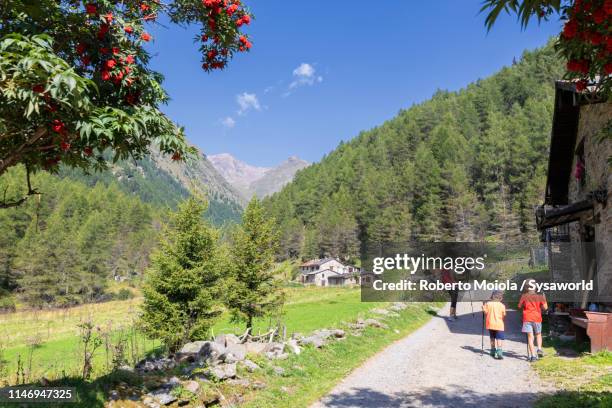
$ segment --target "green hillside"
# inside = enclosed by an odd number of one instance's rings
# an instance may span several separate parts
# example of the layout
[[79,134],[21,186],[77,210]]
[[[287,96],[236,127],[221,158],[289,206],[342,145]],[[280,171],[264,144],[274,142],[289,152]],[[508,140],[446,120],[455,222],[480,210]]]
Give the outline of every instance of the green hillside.
[[535,238],[533,208],[542,199],[553,104],[554,81],[563,75],[562,65],[551,44],[540,49],[525,53],[520,59],[489,78],[476,81],[458,92],[438,91],[428,101],[412,106],[378,127],[361,133],[349,142],[342,143],[319,162],[299,172],[292,183],[264,202],[283,230],[282,257],[298,256],[311,257],[327,255],[346,257],[356,256],[367,246],[414,238],[422,240],[531,240]]

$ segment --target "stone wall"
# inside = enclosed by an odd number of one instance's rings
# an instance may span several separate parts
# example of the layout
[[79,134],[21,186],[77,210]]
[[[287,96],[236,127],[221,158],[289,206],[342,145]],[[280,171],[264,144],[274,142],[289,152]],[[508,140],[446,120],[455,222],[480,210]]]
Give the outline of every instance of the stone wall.
[[583,183],[575,178],[574,171],[578,156],[574,156],[569,188],[569,202],[573,203],[587,198],[587,194],[595,190],[608,189],[608,202],[606,206],[595,202],[593,218],[590,214],[579,221],[572,223],[570,227],[570,235],[573,242],[581,241],[580,229],[584,225],[592,225],[595,230],[595,240],[598,244],[597,261],[597,283],[599,293],[612,296],[612,201],[610,195],[612,188],[612,177],[608,160],[612,157],[612,143],[609,137],[600,142],[597,137],[612,118],[612,103],[599,103],[581,106],[576,147],[584,141],[585,179]]

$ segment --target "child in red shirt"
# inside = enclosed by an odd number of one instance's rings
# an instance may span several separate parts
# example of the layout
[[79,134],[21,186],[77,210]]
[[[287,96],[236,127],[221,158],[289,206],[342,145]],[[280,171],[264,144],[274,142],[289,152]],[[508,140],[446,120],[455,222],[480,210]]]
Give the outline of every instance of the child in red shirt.
[[[519,301],[518,308],[523,310],[523,321],[522,332],[527,333],[528,341],[528,346],[531,357],[529,359],[531,362],[539,360],[537,359],[544,356],[542,348],[542,309],[547,311],[548,307],[545,297],[529,288],[529,283],[536,281],[530,278],[525,284],[527,290],[521,297]],[[537,344],[537,356],[534,344],[534,336]]]

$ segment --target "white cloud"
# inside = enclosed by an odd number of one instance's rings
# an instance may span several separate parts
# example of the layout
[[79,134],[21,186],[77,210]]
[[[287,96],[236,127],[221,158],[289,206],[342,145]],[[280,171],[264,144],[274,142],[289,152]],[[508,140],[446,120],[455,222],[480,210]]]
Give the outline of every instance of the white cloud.
[[229,116],[222,119],[221,122],[222,125],[227,128],[232,128],[235,126],[236,122],[232,117]]
[[323,77],[321,75],[317,75],[314,66],[308,63],[303,63],[293,70],[293,74],[294,80],[289,84],[288,91],[283,95],[286,96],[290,95],[290,91],[298,87],[303,86],[311,86],[315,84],[323,81]]
[[236,100],[239,106],[238,114],[241,115],[252,109],[258,111],[262,109],[259,101],[256,94],[252,94],[245,92],[241,94],[237,95]]

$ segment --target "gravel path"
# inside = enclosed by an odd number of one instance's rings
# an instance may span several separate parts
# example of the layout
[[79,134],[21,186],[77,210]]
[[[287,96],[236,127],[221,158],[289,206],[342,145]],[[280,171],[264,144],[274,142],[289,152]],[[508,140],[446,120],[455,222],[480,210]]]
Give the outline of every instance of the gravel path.
[[419,330],[390,346],[370,359],[347,377],[320,401],[310,408],[381,407],[530,407],[541,393],[553,390],[540,382],[526,360],[526,345],[524,335],[520,331],[520,312],[509,311],[506,321],[506,340],[504,346],[505,360],[498,361],[488,355],[489,341],[485,331],[485,354],[481,356],[481,335],[482,315],[479,302],[474,302],[475,318],[471,315],[470,303],[460,303],[458,307],[459,321],[448,322],[443,316],[448,316],[448,303],[440,312],[440,316],[435,317]]

